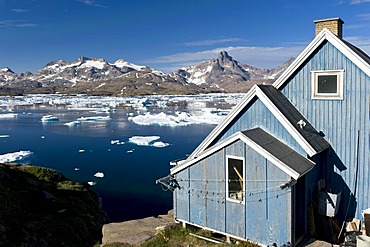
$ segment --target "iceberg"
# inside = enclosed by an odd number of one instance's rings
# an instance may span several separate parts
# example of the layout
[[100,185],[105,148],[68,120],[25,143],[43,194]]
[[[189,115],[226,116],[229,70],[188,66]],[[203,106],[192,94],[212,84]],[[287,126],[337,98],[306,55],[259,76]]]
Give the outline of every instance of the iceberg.
[[103,178],[104,177],[104,173],[102,172],[98,172],[93,175],[98,178]]
[[[151,146],[160,148],[165,147],[169,145],[169,143],[165,143],[161,141],[156,141],[161,138],[159,137],[161,136],[134,136],[130,138],[129,137],[129,142],[133,143],[140,146]],[[126,152],[132,152],[130,150]]]
[[157,140],[161,138],[158,136],[134,136],[129,138],[129,142],[133,143],[140,146],[150,146],[150,143],[156,140]]
[[0,138],[9,138],[11,136],[9,135],[0,135]]
[[41,120],[43,122],[53,122],[58,121],[60,120],[56,117],[52,115],[46,115],[42,117]]
[[151,145],[155,147],[161,148],[165,147],[169,145],[169,143],[165,143],[161,141],[157,141],[159,142],[155,142]]
[[173,114],[167,114],[163,112],[155,114],[149,113],[142,115],[132,116],[128,117],[128,120],[134,122],[135,124],[147,126],[149,125],[168,126],[186,126],[194,124],[207,124],[216,125],[220,123],[224,119],[226,115],[224,114],[220,114],[220,111],[213,109],[205,109],[195,112],[198,114],[192,114],[185,112],[176,112]]
[[111,119],[109,116],[93,116],[91,117],[81,117],[76,120],[80,121],[107,121]]
[[78,150],[79,153],[82,153],[86,151],[83,149]]
[[73,121],[65,123],[64,125],[71,127],[76,126],[81,124],[81,121],[75,120],[77,121]]
[[29,151],[19,151],[17,152],[9,153],[1,155],[0,156],[0,163],[7,163],[24,160],[25,159],[33,154],[33,152]]
[[111,145],[121,145],[125,144],[125,142],[121,142],[120,140],[111,140]]
[[0,114],[0,119],[8,119],[15,118],[19,115],[18,114],[12,113],[6,113],[4,114]]
[[90,181],[86,183],[88,183],[91,187],[92,186],[96,185],[96,182]]

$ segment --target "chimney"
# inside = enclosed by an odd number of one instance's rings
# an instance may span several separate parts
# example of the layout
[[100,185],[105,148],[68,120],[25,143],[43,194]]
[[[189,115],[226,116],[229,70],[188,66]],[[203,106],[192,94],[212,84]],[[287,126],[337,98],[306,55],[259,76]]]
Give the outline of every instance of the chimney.
[[316,28],[316,36],[325,28],[326,28],[339,38],[342,39],[342,26],[344,23],[344,21],[339,18],[330,18],[328,19],[316,20],[314,21]]

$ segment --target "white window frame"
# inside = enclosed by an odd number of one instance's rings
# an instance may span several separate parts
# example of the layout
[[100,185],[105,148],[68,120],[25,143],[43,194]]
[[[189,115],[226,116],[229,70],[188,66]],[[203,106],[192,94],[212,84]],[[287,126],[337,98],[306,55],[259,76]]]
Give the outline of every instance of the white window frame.
[[[311,98],[314,99],[336,100],[343,100],[343,90],[344,86],[343,84],[344,70],[320,70],[316,71],[311,71],[311,92],[312,90]],[[325,75],[336,75],[337,77],[337,92],[335,93],[318,93],[318,88],[317,84],[319,75],[320,76],[324,76]]]
[[[226,155],[226,167],[225,165],[226,173],[225,171],[226,177],[226,200],[229,201],[241,204],[244,204],[245,202],[245,195],[246,197],[245,190],[245,185],[246,187],[245,180],[245,158],[243,157],[230,155]],[[243,172],[242,177],[243,175],[243,181],[242,196],[243,200],[234,199],[229,197],[229,185],[228,181],[229,175],[228,169],[229,165],[229,159],[241,160],[242,162]]]

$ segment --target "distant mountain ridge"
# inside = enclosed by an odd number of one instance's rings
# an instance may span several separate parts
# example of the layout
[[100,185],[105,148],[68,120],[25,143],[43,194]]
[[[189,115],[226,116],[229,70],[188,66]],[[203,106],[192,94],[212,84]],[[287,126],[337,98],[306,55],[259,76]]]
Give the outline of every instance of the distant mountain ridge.
[[183,68],[175,72],[167,74],[152,68],[131,63],[121,59],[112,64],[101,58],[80,57],[71,63],[61,60],[51,62],[33,74],[31,72],[15,73],[9,68],[0,68],[0,94],[49,93],[63,93],[70,94],[81,93],[95,95],[115,95],[120,96],[154,94],[188,94],[214,92],[246,92],[254,83],[272,83],[292,61],[292,58],[274,70],[261,69],[243,64],[233,59],[226,51],[222,51],[217,57],[195,65]]

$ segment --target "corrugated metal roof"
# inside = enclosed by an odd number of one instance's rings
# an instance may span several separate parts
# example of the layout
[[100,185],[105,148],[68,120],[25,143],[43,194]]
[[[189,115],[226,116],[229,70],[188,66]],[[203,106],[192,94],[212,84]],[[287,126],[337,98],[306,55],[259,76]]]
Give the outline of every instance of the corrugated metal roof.
[[[281,92],[273,86],[269,85],[257,85],[263,92],[286,118],[291,124],[300,134],[316,151],[318,153],[330,147],[330,145],[320,134],[309,122],[293,105]],[[304,123],[304,126],[301,128],[298,122]]]
[[277,139],[260,128],[256,128],[251,130],[241,131],[241,133],[250,139],[258,145],[264,149],[273,156],[289,167],[301,176],[306,173],[314,167],[314,163],[301,155]]

